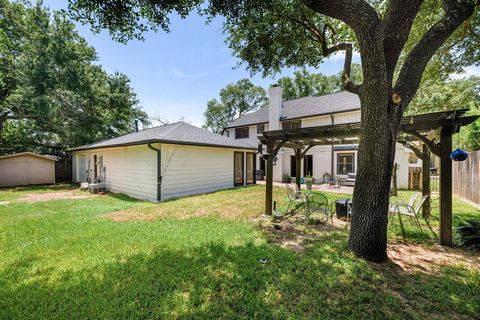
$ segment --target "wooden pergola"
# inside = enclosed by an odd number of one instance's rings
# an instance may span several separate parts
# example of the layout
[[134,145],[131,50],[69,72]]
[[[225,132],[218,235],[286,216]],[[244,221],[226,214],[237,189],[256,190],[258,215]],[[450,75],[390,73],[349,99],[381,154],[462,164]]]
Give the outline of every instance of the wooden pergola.
[[[452,150],[452,135],[459,132],[460,127],[474,122],[479,116],[466,116],[467,108],[453,111],[444,111],[403,117],[400,123],[397,140],[405,144],[414,141],[421,141],[425,146],[422,152],[427,152],[427,148],[434,154],[440,158],[440,244],[448,246],[452,246],[452,165],[450,157]],[[301,161],[310,148],[319,145],[335,145],[360,143],[361,122],[281,130],[265,131],[259,138],[262,144],[266,146],[266,152],[262,155],[267,162],[266,171],[266,183],[265,210],[266,214],[272,214],[273,196],[273,167],[274,159],[281,148],[293,148],[296,159],[296,184],[300,187],[300,171]],[[406,133],[409,138],[404,138]]]

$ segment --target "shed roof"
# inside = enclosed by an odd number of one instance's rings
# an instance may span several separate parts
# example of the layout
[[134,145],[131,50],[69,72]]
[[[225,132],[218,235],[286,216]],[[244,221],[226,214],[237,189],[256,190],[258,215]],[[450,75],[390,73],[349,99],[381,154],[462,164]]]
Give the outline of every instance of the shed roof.
[[[282,114],[280,120],[287,120],[303,118],[330,114],[344,112],[360,110],[361,107],[358,95],[345,91],[319,96],[309,96],[283,102]],[[248,113],[229,124],[226,128],[230,128],[257,124],[268,123],[269,119],[268,106],[265,106],[254,112]]]
[[159,126],[128,134],[118,137],[90,144],[84,145],[71,150],[74,151],[96,149],[153,143],[161,143],[187,145],[204,146],[226,148],[249,149],[257,149],[251,142],[244,140],[235,140],[183,122],[175,123]]
[[29,155],[45,159],[53,161],[58,161],[53,156],[45,155],[41,155],[31,152],[20,152],[22,153],[18,153],[6,155],[0,156],[0,159],[15,157],[25,155]]

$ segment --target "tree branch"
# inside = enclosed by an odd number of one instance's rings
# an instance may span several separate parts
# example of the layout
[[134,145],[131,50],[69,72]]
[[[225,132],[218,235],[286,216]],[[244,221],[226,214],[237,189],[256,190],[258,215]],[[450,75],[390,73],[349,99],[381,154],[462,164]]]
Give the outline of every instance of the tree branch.
[[316,12],[339,20],[345,23],[353,29],[355,33],[366,32],[371,25],[375,25],[380,22],[380,18],[374,8],[364,0],[303,0],[305,5]]
[[424,0],[392,0],[385,14],[383,23],[385,28],[384,49],[388,81],[389,85],[392,85],[394,71],[403,48],[407,40],[414,21]]
[[342,78],[342,84],[344,89],[350,92],[357,94],[359,94],[362,85],[358,85],[354,84],[350,77],[351,77],[351,68],[353,51],[352,44],[343,44],[346,45],[345,54],[344,68]]
[[444,0],[445,8],[445,15],[425,33],[421,39],[411,51],[402,67],[396,84],[394,88],[393,92],[399,96],[399,101],[397,114],[397,118],[403,114],[404,108],[408,105],[418,89],[424,71],[431,58],[440,47],[457,28],[467,19],[471,16],[475,8],[475,4],[474,0]]
[[328,47],[326,33],[329,28],[334,33],[334,29],[328,24],[326,24],[321,32],[315,24],[310,21],[306,15],[304,15],[304,20],[300,20],[294,17],[287,17],[290,21],[297,24],[302,27],[307,31],[311,33],[314,38],[313,40],[319,42],[322,48],[322,56],[327,57],[333,53],[344,50],[345,54],[344,70],[342,76],[342,84],[344,89],[350,92],[358,94],[360,86],[356,85],[352,82],[350,78],[351,74],[351,68],[353,51],[353,47],[351,43],[346,43],[344,42]]

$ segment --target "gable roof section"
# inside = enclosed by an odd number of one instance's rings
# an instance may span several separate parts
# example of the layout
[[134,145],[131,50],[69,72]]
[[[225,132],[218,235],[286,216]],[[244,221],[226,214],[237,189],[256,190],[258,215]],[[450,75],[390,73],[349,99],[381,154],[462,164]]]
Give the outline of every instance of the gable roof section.
[[20,152],[22,153],[18,153],[6,155],[0,156],[0,159],[8,158],[25,155],[29,155],[53,161],[58,161],[52,156],[45,155],[41,155],[31,152]]
[[96,149],[144,144],[151,143],[160,143],[186,145],[205,146],[227,148],[250,149],[256,149],[256,147],[247,141],[235,140],[229,138],[183,122],[178,122],[172,124],[164,125],[128,134],[118,137],[78,147],[70,150],[75,151]]
[[[341,92],[320,96],[310,96],[287,101],[283,102],[282,114],[280,120],[288,120],[337,113],[360,110],[360,101],[357,95],[346,91],[341,91]],[[269,123],[268,105],[254,112],[246,114],[230,123],[226,128],[230,128],[265,123]]]

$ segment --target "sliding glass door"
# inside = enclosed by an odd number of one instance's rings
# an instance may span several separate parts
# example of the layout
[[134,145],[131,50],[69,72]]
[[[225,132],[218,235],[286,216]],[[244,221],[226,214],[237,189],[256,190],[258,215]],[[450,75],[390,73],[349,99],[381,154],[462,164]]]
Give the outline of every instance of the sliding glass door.
[[242,152],[234,152],[234,186],[243,186],[244,184],[244,153]]
[[246,153],[246,184],[255,184],[255,153]]

